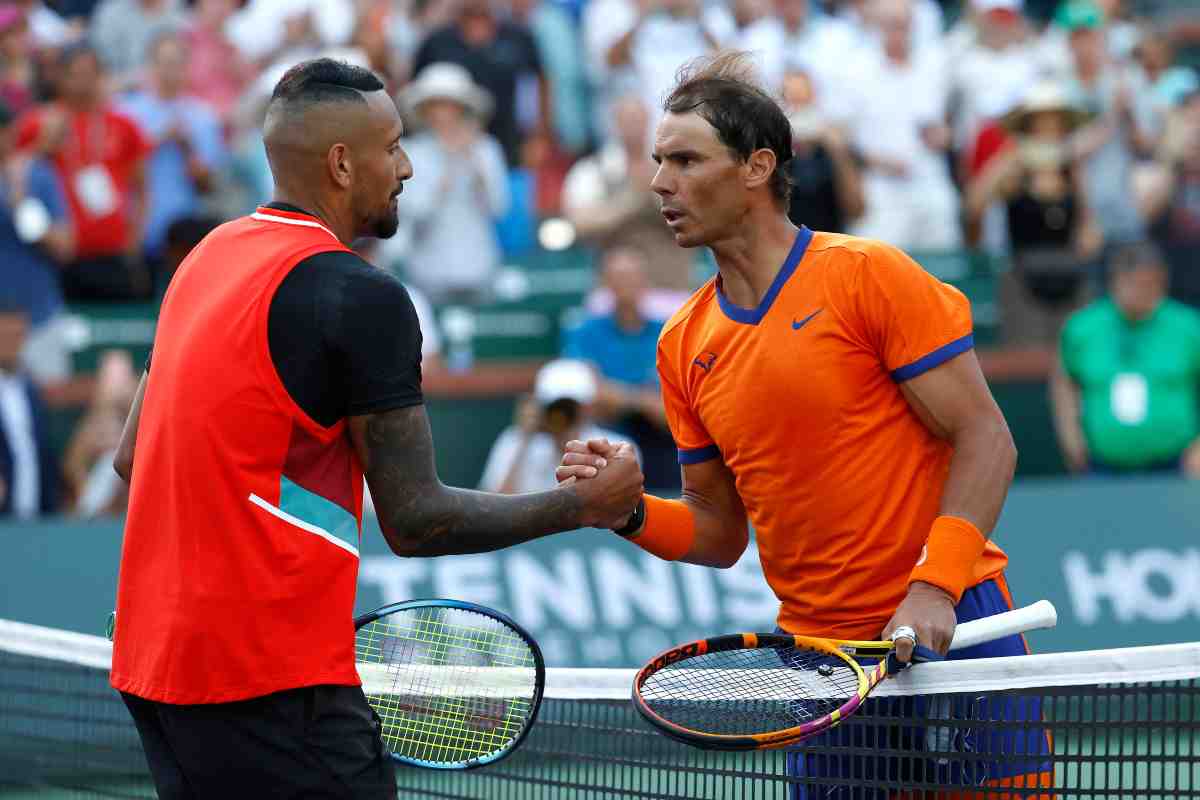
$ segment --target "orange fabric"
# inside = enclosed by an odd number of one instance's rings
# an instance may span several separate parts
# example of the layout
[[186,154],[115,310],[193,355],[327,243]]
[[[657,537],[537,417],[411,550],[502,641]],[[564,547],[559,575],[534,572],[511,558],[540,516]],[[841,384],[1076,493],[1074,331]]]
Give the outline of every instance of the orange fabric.
[[631,540],[644,550],[666,560],[678,560],[688,553],[693,543],[695,531],[695,521],[692,513],[685,503],[677,500],[668,500],[645,494],[644,498],[646,518],[641,534]]
[[934,522],[926,544],[917,563],[910,576],[909,582],[920,581],[939,587],[949,593],[957,604],[961,599],[963,592],[972,585],[974,566],[982,554],[987,542],[986,538],[969,520],[948,516],[939,516]]
[[[717,278],[702,287],[666,325],[659,341],[658,364],[667,419],[684,462],[719,456],[733,472],[738,490],[754,526],[764,574],[782,604],[777,623],[789,632],[852,639],[876,639],[906,592],[910,575],[937,515],[952,453],[950,446],[930,433],[905,401],[899,384],[970,346],[970,304],[959,291],[935,279],[899,250],[876,241],[816,232],[790,275],[787,264],[752,322],[737,321],[721,301]],[[990,541],[974,566],[972,585],[1000,573],[1008,560]]]
[[[1058,793],[1028,794],[1023,791],[1014,793],[994,792],[986,792],[975,790],[958,790],[954,791],[938,792],[931,795],[925,792],[900,792],[891,795],[892,800],[1018,800],[1048,800],[1053,797],[1057,797]],[[1034,788],[1052,788],[1054,775],[1052,771],[1023,774],[1007,778],[986,781],[985,785],[989,787],[1022,789],[1026,790]]]
[[[292,400],[273,367],[267,336],[270,299],[292,268],[310,254],[346,249],[318,220],[304,214],[262,209],[257,214],[222,225],[191,251],[172,280],[161,309],[141,414],[117,591],[117,615],[110,681],[114,688],[151,700],[181,704],[231,702],[313,684],[359,685],[354,656],[353,607],[357,580],[363,477],[343,420],[328,429],[313,421]],[[313,509],[346,518],[346,528],[328,529]]]

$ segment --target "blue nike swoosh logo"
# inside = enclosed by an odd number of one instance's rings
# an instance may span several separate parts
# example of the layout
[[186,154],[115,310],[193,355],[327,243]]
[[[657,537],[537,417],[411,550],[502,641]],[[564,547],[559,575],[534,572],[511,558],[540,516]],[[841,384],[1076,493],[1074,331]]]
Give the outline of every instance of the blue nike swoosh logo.
[[823,308],[819,308],[810,315],[799,321],[793,319],[792,326],[794,330],[800,329],[816,316],[823,311]]

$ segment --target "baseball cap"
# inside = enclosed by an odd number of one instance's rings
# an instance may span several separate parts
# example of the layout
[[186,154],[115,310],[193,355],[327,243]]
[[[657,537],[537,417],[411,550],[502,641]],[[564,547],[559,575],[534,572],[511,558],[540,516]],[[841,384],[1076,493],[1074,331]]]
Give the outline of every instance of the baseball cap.
[[1068,0],[1059,6],[1054,18],[1057,25],[1069,31],[1100,28],[1104,23],[1104,13],[1092,0]]
[[535,380],[534,395],[536,400],[544,406],[559,400],[568,399],[584,404],[591,403],[595,398],[597,391],[597,381],[592,368],[585,362],[573,359],[557,359],[547,363],[538,372]]

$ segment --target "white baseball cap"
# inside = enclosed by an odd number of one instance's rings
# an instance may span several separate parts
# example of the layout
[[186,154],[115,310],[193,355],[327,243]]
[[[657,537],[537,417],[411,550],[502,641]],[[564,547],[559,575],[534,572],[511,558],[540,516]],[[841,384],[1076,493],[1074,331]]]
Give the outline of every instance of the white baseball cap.
[[593,368],[583,361],[572,359],[557,359],[547,363],[537,373],[534,390],[535,399],[541,404],[547,405],[561,399],[569,399],[584,404],[591,403],[595,398],[597,391],[597,381]]

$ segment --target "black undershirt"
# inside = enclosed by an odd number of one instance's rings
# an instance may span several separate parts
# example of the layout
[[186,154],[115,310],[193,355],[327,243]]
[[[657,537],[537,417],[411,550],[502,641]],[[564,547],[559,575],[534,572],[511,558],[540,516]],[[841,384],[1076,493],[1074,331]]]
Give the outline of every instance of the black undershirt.
[[[268,341],[272,361],[285,388],[302,411],[326,428],[344,418],[421,404],[421,353],[422,337],[416,313],[406,289],[397,279],[351,252],[330,250],[303,259],[284,277],[271,301],[268,319]],[[296,213],[309,213],[284,203],[271,203],[266,207]]]

